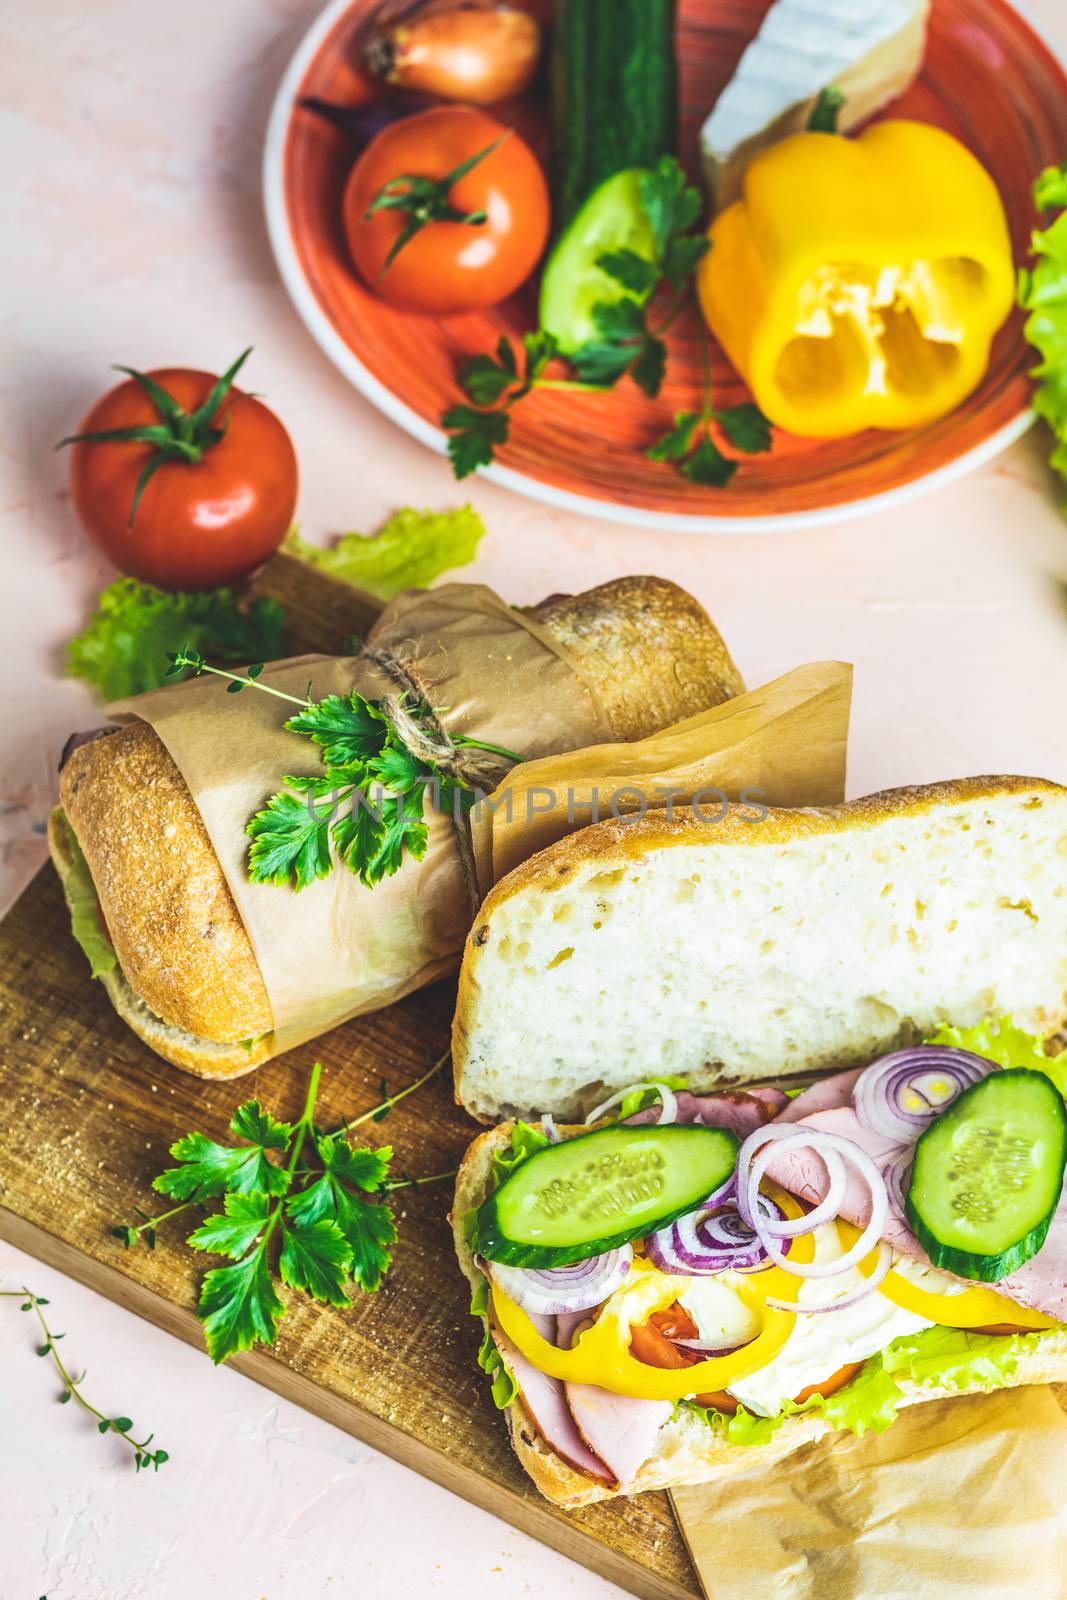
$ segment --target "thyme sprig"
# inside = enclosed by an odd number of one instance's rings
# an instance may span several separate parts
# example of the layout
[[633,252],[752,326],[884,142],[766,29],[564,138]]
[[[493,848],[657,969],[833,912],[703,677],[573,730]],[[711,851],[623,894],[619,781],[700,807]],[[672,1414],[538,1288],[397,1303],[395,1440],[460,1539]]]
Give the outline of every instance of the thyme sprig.
[[163,1448],[149,1449],[155,1434],[140,1441],[133,1437],[134,1422],[126,1416],[108,1416],[89,1401],[82,1391],[85,1373],[75,1379],[55,1347],[65,1334],[52,1332],[41,1308],[50,1305],[49,1301],[23,1286],[21,1290],[1,1290],[0,1298],[13,1298],[21,1300],[20,1311],[35,1314],[44,1342],[37,1346],[36,1353],[41,1359],[49,1357],[63,1384],[59,1402],[65,1404],[72,1400],[95,1421],[100,1434],[114,1433],[133,1451],[136,1470],[151,1468],[154,1472],[171,1458]]

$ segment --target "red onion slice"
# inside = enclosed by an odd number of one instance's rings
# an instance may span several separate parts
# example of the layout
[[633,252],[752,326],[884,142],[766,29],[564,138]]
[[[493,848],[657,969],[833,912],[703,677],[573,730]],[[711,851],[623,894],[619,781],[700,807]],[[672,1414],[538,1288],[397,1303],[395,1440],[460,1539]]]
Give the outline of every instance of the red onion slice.
[[922,1045],[889,1054],[871,1064],[859,1076],[853,1088],[853,1104],[859,1120],[869,1131],[898,1142],[914,1143],[920,1134],[963,1090],[996,1070],[993,1063],[971,1052],[948,1046]]
[[894,1258],[890,1247],[883,1241],[879,1247],[879,1260],[874,1270],[861,1287],[845,1295],[821,1304],[805,1305],[770,1297],[766,1301],[767,1306],[802,1315],[820,1315],[845,1310],[863,1301],[876,1291],[889,1272]]
[[[846,1271],[867,1256],[881,1238],[888,1217],[889,1201],[885,1183],[875,1162],[858,1144],[837,1134],[792,1124],[758,1130],[742,1145],[737,1164],[739,1206],[744,1217],[749,1220],[773,1262],[802,1278],[827,1278]],[[832,1173],[832,1158],[838,1154],[866,1181],[871,1196],[870,1219],[850,1249],[837,1261],[801,1263],[783,1253],[773,1223],[769,1226],[758,1210],[759,1184],[769,1164],[781,1149],[810,1148]],[[810,1229],[827,1221],[825,1201],[804,1218]]]
[[632,1245],[627,1244],[570,1266],[546,1269],[516,1268],[493,1262],[485,1264],[485,1269],[502,1291],[530,1314],[559,1315],[588,1310],[598,1306],[621,1286],[629,1272],[633,1257]]
[[[847,1189],[847,1175],[845,1164],[835,1150],[819,1148],[815,1152],[825,1167],[828,1183],[827,1194],[819,1204],[799,1218],[787,1220],[780,1214],[766,1223],[766,1231],[779,1238],[793,1238],[808,1234],[837,1216]],[[749,1188],[742,1176],[756,1151],[771,1141],[789,1139],[792,1144],[812,1142],[796,1140],[796,1125],[776,1124],[756,1130],[742,1145],[737,1158],[738,1202],[742,1216],[754,1227],[756,1218],[749,1213]]]
[[[767,1252],[757,1233],[746,1223],[730,1195],[733,1179],[700,1207],[650,1236],[646,1243],[646,1254],[661,1270],[695,1276],[712,1276],[728,1270],[748,1271],[767,1265]],[[761,1216],[768,1225],[781,1218],[780,1209],[766,1196],[760,1195],[757,1202]]]
[[662,1083],[650,1081],[636,1083],[618,1091],[600,1104],[585,1119],[585,1125],[589,1126],[602,1118],[633,1093],[641,1091],[654,1091],[661,1099],[659,1123],[675,1123],[678,1117],[678,1102],[674,1091]]
[[908,1146],[892,1159],[885,1168],[883,1173],[891,1206],[901,1221],[907,1223],[905,1198],[909,1186],[911,1169],[914,1159],[914,1146]]

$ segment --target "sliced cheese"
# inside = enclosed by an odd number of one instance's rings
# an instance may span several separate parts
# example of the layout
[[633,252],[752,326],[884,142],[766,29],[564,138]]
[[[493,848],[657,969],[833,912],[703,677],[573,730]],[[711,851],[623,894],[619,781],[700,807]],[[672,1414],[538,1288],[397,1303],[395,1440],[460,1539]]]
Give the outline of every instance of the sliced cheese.
[[844,131],[869,117],[902,92],[918,75],[925,48],[925,30],[930,0],[776,0],[701,130],[700,142],[706,180],[716,210],[738,198],[744,168],[758,151],[803,128],[820,91],[834,85],[845,95],[839,126]]

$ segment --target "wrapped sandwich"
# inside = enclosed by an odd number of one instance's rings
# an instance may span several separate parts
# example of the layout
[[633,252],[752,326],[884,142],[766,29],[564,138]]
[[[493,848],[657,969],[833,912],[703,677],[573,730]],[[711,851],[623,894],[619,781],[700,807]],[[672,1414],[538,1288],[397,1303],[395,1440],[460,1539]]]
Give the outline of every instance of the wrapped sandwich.
[[[662,899],[663,922],[629,884],[641,913],[646,998],[663,993],[663,973],[675,962],[670,1009],[643,1020],[627,989],[637,981],[606,942],[599,996],[568,1012],[576,1070],[568,1076],[565,1041],[555,1034],[550,1057],[538,1052],[561,1002],[543,982],[539,1026],[493,1057],[492,1094],[501,1105],[574,1104],[594,1081],[608,1091],[583,1124],[512,1120],[474,1141],[461,1167],[453,1214],[457,1252],[485,1330],[481,1356],[522,1464],[546,1496],[571,1507],[620,1493],[706,1482],[774,1461],[834,1429],[881,1430],[905,1407],[936,1398],[1067,1378],[1066,1068],[1044,1036],[1061,1024],[1067,999],[1067,791],[1034,780],[987,779],[894,793],[812,814],[771,815],[767,844],[742,845],[726,825],[717,854],[711,823],[649,838],[594,828],[567,841],[568,938],[582,948],[576,888],[586,871],[650,873]],[[553,848],[512,875],[539,882],[550,916]],[[480,918],[490,948],[509,898],[505,879]],[[677,1043],[706,1011],[704,1049],[692,1044],[681,1076]],[[784,1074],[830,1065],[841,1069],[797,1092]],[[612,930],[630,911],[621,898],[596,918]],[[529,901],[523,934],[538,959],[537,918]],[[746,925],[757,944],[744,971],[738,951]],[[511,998],[522,1025],[527,979],[517,980]],[[667,1071],[658,1036],[674,1044]],[[707,892],[702,921],[689,910]],[[734,1084],[709,1087],[726,1069]]]
[[[287,727],[285,698],[364,713],[402,763],[429,750],[450,792],[489,788],[516,759],[551,755],[608,740],[633,740],[729,699],[744,688],[723,642],[701,606],[675,585],[653,578],[629,578],[519,614],[480,586],[457,584],[402,596],[385,610],[357,656],[308,658],[268,665],[247,692],[231,699],[217,679],[205,676],[109,708],[119,724],[72,750],[60,777],[60,805],[50,820],[50,847],[70,903],[75,930],[120,1015],[160,1056],[202,1077],[233,1077],[351,1017],[384,1006],[455,967],[480,894],[464,808],[417,797],[420,851],[395,852],[372,887],[338,860],[338,845],[352,840],[315,820],[333,783],[321,736],[303,740]],[[286,817],[295,829],[305,813],[314,838],[290,881],[250,873],[249,823],[281,785]]]

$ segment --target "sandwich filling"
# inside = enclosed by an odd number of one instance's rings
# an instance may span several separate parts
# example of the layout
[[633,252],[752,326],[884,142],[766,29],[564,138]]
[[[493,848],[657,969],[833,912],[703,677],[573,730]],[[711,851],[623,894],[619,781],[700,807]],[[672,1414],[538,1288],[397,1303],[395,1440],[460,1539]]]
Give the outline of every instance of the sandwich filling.
[[51,820],[61,842],[65,866],[62,884],[71,920],[73,935],[88,960],[93,979],[114,971],[118,965],[116,953],[105,928],[93,879],[87,862],[65,812],[57,807]]
[[546,1448],[575,1470],[614,1488],[640,1488],[643,1465],[698,1419],[730,1446],[766,1444],[789,1417],[816,1412],[831,1426],[859,1433],[886,1428],[918,1386],[936,1393],[1003,1387],[1015,1382],[1020,1363],[1067,1324],[1067,1206],[1062,1197],[1067,1151],[1064,1067],[1008,1021],[945,1036],[819,1083],[793,1098],[766,1088],[693,1097],[668,1084],[642,1085],[593,1114],[594,1130],[563,1139],[551,1123],[513,1126],[510,1150],[496,1158],[491,1193],[466,1219],[467,1237],[483,1278],[471,1307],[486,1323],[480,1359],[502,1408],[518,1401]]

